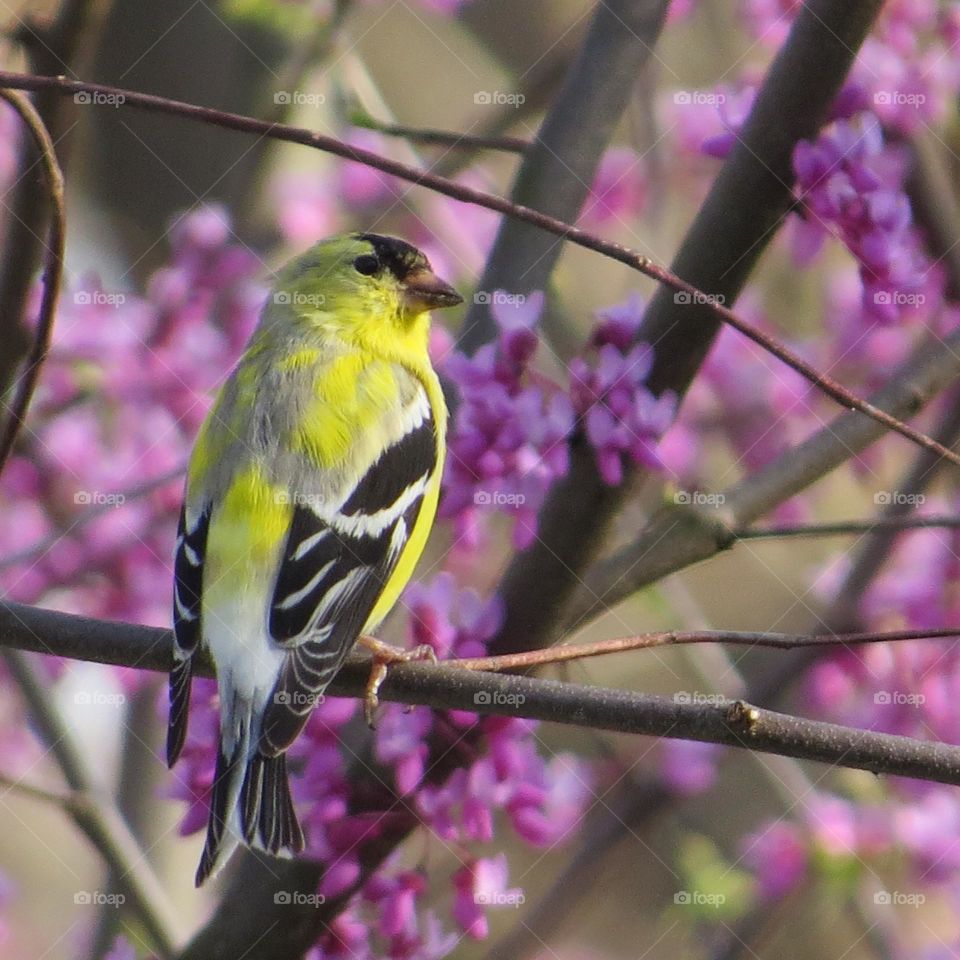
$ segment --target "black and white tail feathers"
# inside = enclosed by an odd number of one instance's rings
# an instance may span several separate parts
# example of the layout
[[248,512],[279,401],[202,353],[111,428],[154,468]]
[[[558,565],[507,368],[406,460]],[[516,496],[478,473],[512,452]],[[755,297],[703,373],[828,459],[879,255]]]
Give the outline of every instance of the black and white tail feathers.
[[240,841],[276,856],[292,856],[302,851],[305,841],[295,811],[289,787],[285,753],[266,756],[251,736],[249,715],[240,719],[232,750],[222,733],[213,784],[206,841],[195,879],[198,887],[224,864]]

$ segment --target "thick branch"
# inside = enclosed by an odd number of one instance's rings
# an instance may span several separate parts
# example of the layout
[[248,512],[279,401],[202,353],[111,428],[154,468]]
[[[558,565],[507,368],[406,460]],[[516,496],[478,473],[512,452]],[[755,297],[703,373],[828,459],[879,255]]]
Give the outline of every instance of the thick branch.
[[[566,221],[575,222],[587,197],[600,162],[632,94],[635,81],[646,64],[660,35],[668,5],[666,0],[617,0],[597,3],[586,38],[536,136],[526,152],[511,193],[511,201]],[[487,291],[505,289],[522,294],[546,288],[564,246],[561,240],[522,222],[504,219],[477,289]],[[494,337],[495,327],[487,304],[474,302],[467,312],[460,344],[470,352]]]
[[[738,701],[698,704],[621,690],[418,663],[394,666],[380,691],[381,699],[448,710],[465,710],[629,733],[712,742],[861,769],[960,785],[960,747],[847,728],[760,710]],[[166,670],[172,665],[172,635],[170,630],[96,620],[7,602],[0,606],[0,645],[145,669]],[[348,662],[329,688],[330,695],[363,697],[369,670],[369,661],[355,656]],[[199,672],[210,675],[210,663],[201,663]]]

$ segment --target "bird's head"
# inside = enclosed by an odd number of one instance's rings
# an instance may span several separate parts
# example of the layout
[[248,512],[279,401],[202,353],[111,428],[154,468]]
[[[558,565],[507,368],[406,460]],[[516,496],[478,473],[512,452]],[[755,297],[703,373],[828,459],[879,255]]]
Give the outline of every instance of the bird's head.
[[398,333],[403,336],[425,337],[428,312],[432,309],[453,306],[462,302],[462,297],[448,284],[436,276],[424,254],[409,243],[396,238],[368,233],[354,233],[332,237],[317,244],[282,270],[274,286],[274,302],[292,311],[297,319],[333,334],[367,340],[380,338],[386,333]]

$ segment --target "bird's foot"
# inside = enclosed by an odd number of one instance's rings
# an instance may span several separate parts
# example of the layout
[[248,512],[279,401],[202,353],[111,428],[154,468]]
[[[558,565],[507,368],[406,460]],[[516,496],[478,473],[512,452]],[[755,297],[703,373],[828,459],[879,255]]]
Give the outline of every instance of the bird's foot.
[[375,728],[375,716],[379,703],[378,692],[388,673],[389,667],[394,664],[426,660],[436,664],[437,660],[435,652],[431,646],[423,644],[412,650],[396,647],[382,642],[372,637],[363,635],[359,638],[359,642],[370,650],[373,662],[365,693],[365,717],[369,728]]

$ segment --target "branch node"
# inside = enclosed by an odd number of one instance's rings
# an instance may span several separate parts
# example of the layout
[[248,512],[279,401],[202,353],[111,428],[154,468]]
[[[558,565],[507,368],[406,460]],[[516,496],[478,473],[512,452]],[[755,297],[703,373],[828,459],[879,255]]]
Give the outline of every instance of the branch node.
[[728,707],[726,713],[726,722],[736,734],[752,734],[760,720],[760,713],[759,709],[742,700],[737,700]]

